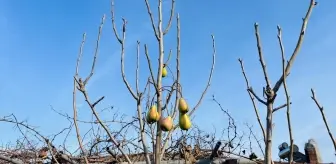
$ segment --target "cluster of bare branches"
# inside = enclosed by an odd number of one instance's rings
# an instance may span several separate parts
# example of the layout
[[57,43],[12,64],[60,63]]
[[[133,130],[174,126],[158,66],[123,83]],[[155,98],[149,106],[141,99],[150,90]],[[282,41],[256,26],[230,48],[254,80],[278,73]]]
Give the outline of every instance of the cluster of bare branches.
[[[310,5],[304,18],[295,49],[287,62],[282,39],[282,29],[278,26],[278,38],[282,60],[282,73],[273,87],[266,68],[262,47],[258,22],[254,26],[260,63],[263,71],[266,85],[263,89],[263,98],[259,97],[250,84],[244,68],[243,60],[239,59],[241,70],[245,80],[248,94],[252,102],[258,123],[261,129],[263,138],[258,138],[251,125],[245,123],[248,133],[242,132],[238,129],[237,121],[231,116],[230,112],[218,102],[214,95],[212,99],[224,115],[223,120],[227,120],[227,127],[220,129],[220,136],[215,128],[213,133],[203,131],[194,123],[192,128],[187,131],[179,131],[178,118],[178,107],[179,99],[183,97],[182,85],[180,81],[180,60],[181,56],[180,35],[180,17],[175,12],[175,0],[171,0],[171,10],[166,27],[163,27],[163,0],[158,1],[158,14],[156,23],[148,0],[144,1],[146,6],[159,51],[158,56],[158,67],[154,69],[147,43],[143,45],[143,50],[141,50],[141,42],[137,40],[136,49],[135,87],[130,84],[126,77],[125,66],[125,43],[127,31],[127,20],[122,18],[121,32],[117,30],[115,19],[114,0],[111,0],[111,21],[114,35],[120,45],[121,73],[123,82],[130,94],[134,100],[134,109],[138,112],[133,116],[120,115],[120,111],[114,111],[112,106],[101,110],[97,109],[97,105],[103,101],[105,97],[101,96],[98,100],[91,100],[87,85],[95,73],[95,67],[99,60],[99,45],[106,16],[102,17],[98,32],[91,69],[87,77],[81,77],[79,73],[81,60],[86,39],[86,34],[84,33],[80,46],[76,64],[73,82],[73,115],[63,113],[51,107],[52,110],[65,119],[69,121],[69,126],[54,135],[47,136],[38,131],[36,127],[20,121],[13,115],[2,117],[0,121],[12,124],[18,129],[22,137],[17,140],[16,144],[3,146],[0,150],[0,161],[4,161],[17,164],[28,163],[36,163],[48,160],[52,163],[69,163],[74,164],[81,163],[106,162],[104,163],[122,162],[133,163],[139,161],[145,161],[149,164],[153,161],[158,164],[163,160],[170,160],[181,159],[194,163],[199,159],[219,157],[225,159],[234,156],[253,160],[257,159],[256,150],[251,149],[254,142],[260,150],[266,164],[272,164],[272,153],[273,113],[283,108],[287,108],[287,118],[289,134],[290,148],[289,163],[293,163],[293,149],[294,141],[292,131],[290,111],[291,100],[286,80],[295,59],[299,53],[305,35],[308,22],[313,9],[318,4],[314,0],[310,0]],[[200,106],[211,84],[215,65],[216,51],[215,39],[212,34],[212,63],[209,63],[210,71],[203,91],[194,106],[189,106],[188,116],[192,116]],[[168,54],[164,52],[164,40],[172,25],[175,16],[176,18],[176,51],[170,50]],[[77,101],[78,93],[82,95],[92,114],[91,121],[78,119],[77,108]],[[144,55],[146,59],[148,76],[144,78],[146,85],[141,87],[139,83],[140,79],[140,59]],[[154,124],[147,123],[146,114],[154,104],[157,108],[160,120]],[[336,142],[331,132],[321,105],[317,100],[312,88],[312,98],[321,112],[323,120],[336,150]],[[160,121],[169,115],[173,121],[173,128],[167,132],[163,131],[160,127]],[[75,151],[69,150],[67,143],[69,135],[75,129],[78,147]],[[284,89],[286,102],[278,107],[273,107],[281,85]],[[262,122],[257,105],[257,101],[266,106],[266,128]],[[161,82],[168,78],[163,79],[163,71],[168,68],[172,83],[166,86]],[[115,112],[111,120],[104,120],[101,116],[106,110]],[[55,139],[63,135],[64,141],[56,147]],[[175,68],[169,61],[175,56],[176,63]],[[90,128],[83,134],[83,124]],[[134,137],[128,133],[135,132],[139,135]]]
[[[140,143],[141,137],[132,138],[127,135],[128,129],[132,129],[139,130],[138,124],[138,119],[134,117],[127,121],[124,115],[119,116],[116,112],[112,119],[107,121],[102,122],[109,125],[116,123],[122,125],[121,129],[110,132],[114,138],[120,145],[114,145],[104,130],[101,130],[101,126],[97,126],[98,122],[94,120],[85,121],[77,119],[76,121],[84,124],[88,124],[92,126],[85,134],[81,141],[82,145],[80,145],[73,151],[67,149],[67,139],[70,132],[74,128],[73,117],[51,108],[55,112],[66,119],[70,120],[70,126],[53,135],[47,136],[42,135],[35,127],[24,122],[19,122],[14,115],[4,117],[1,121],[13,124],[18,128],[22,136],[15,145],[7,144],[1,148],[0,156],[0,160],[18,164],[27,163],[36,163],[48,161],[52,163],[70,163],[74,164],[78,163],[111,162],[126,162],[130,159],[132,162],[145,161],[148,155],[154,155],[155,152],[149,150],[147,155],[143,153],[145,151]],[[250,134],[249,136],[244,133],[239,134],[234,118],[226,111],[214,97],[213,99],[221,110],[230,120],[227,127],[221,130],[220,135],[216,134],[216,128],[210,133],[202,130],[195,124],[189,131],[182,133],[175,131],[168,142],[162,160],[173,160],[182,159],[186,161],[194,163],[198,160],[206,158],[212,155],[215,157],[228,158],[234,156],[238,156],[243,158],[252,159],[251,154],[253,154],[252,146],[251,133],[254,137],[255,141],[259,142],[257,138],[250,127]],[[54,142],[56,138],[61,136],[61,134],[65,134],[63,144],[56,147]],[[146,135],[153,138],[151,131],[146,129]],[[216,148],[216,144],[220,143],[221,148]],[[83,149],[85,152],[78,152]],[[125,153],[120,151],[121,148]],[[214,155],[213,149],[216,150]],[[247,147],[248,143],[250,148]],[[248,138],[249,142],[246,141]]]
[[[121,50],[121,70],[122,78],[127,88],[134,99],[137,106],[137,115],[132,123],[126,125],[132,126],[139,132],[140,138],[134,139],[142,142],[141,148],[145,155],[145,159],[148,164],[153,158],[158,164],[164,156],[173,132],[179,127],[177,125],[170,131],[166,134],[163,133],[157,122],[155,126],[146,124],[146,120],[143,116],[145,110],[148,110],[151,105],[156,104],[159,113],[162,117],[165,110],[174,120],[177,115],[177,108],[178,100],[182,95],[182,91],[180,81],[180,25],[179,14],[176,15],[177,25],[176,66],[176,72],[170,69],[169,61],[173,53],[171,49],[166,63],[164,61],[165,56],[164,51],[164,37],[168,32],[171,27],[175,11],[175,1],[171,0],[171,11],[167,26],[164,29],[162,23],[163,22],[162,7],[163,2],[160,0],[158,6],[158,24],[156,27],[148,0],[145,1],[152,24],[155,38],[157,39],[157,45],[160,51],[158,57],[158,62],[157,75],[155,78],[155,72],[151,62],[147,44],[144,45],[145,52],[148,63],[149,73],[148,81],[142,92],[139,88],[139,69],[140,47],[140,41],[137,41],[137,51],[136,82],[136,91],[133,90],[126,78],[124,67],[125,43],[127,29],[126,27],[127,23],[126,19],[122,18],[122,34],[120,36],[115,23],[114,0],[111,0],[111,12],[113,31],[117,40],[120,44]],[[99,27],[97,40],[91,70],[87,77],[80,77],[79,72],[79,67],[83,52],[83,47],[87,36],[84,32],[82,42],[80,46],[74,77],[73,86],[73,116],[64,115],[71,123],[70,127],[75,126],[80,153],[83,158],[85,163],[89,163],[88,155],[92,154],[92,147],[88,150],[83,138],[78,122],[77,111],[77,96],[78,90],[84,98],[95,119],[95,124],[99,125],[107,136],[103,139],[98,137],[91,141],[91,145],[95,146],[102,142],[110,142],[123,156],[128,163],[133,163],[122,144],[113,133],[111,129],[105,121],[101,119],[96,107],[104,98],[104,96],[95,101],[91,100],[86,86],[94,75],[99,52],[99,44],[103,26],[105,22],[105,14]],[[195,106],[190,110],[189,115],[192,115],[200,105],[210,85],[214,69],[216,52],[214,36],[212,36],[213,46],[213,59],[208,80],[204,90]],[[173,83],[169,86],[162,86],[162,73],[163,67],[167,67],[172,73]],[[144,97],[148,89],[148,92],[146,105],[143,105]],[[152,144],[150,146],[146,138],[150,138]],[[112,155],[111,146],[107,148]],[[154,93],[150,92],[151,88],[154,88]],[[44,138],[49,145],[49,139]],[[154,155],[150,160],[150,153]],[[136,126],[134,122],[139,122]],[[167,93],[167,97],[163,96]],[[119,131],[118,135],[122,134]],[[149,150],[151,146],[152,151]],[[172,109],[170,112],[168,109]]]
[[[286,61],[284,46],[282,39],[282,31],[280,25],[277,26],[278,34],[277,36],[281,52],[282,64],[282,70],[281,75],[273,87],[266,68],[259,31],[259,27],[258,23],[255,23],[255,34],[256,38],[260,64],[262,68],[265,80],[266,85],[263,89],[263,98],[260,98],[254,91],[252,87],[249,83],[244,67],[243,60],[239,58],[239,62],[241,67],[242,73],[246,82],[247,90],[253,105],[257,120],[261,129],[264,138],[265,148],[265,164],[272,164],[272,154],[271,147],[272,149],[273,113],[285,107],[287,108],[287,119],[289,135],[290,147],[290,153],[288,158],[288,162],[291,163],[293,162],[293,151],[294,143],[292,127],[291,123],[290,108],[291,103],[290,98],[289,91],[286,80],[290,73],[290,70],[293,64],[295,59],[299,53],[306,33],[306,29],[312,12],[317,3],[315,0],[310,0],[310,3],[307,12],[305,16],[302,20],[302,25],[299,34],[298,40],[292,54],[287,62]],[[312,98],[318,107],[321,112],[322,116],[330,137],[332,139],[336,152],[336,144],[332,134],[327,123],[323,110],[323,108],[316,99],[314,92],[312,89]],[[274,107],[275,99],[276,101],[277,94],[281,86],[283,86],[286,99],[286,102],[282,105],[278,107]],[[259,111],[255,99],[260,103],[266,106],[266,130],[260,118]]]
[[[155,76],[155,71],[152,66],[152,62],[149,54],[148,45],[144,43],[144,52],[146,56],[149,72],[148,82],[143,91],[140,91],[139,86],[139,60],[141,52],[140,51],[140,41],[137,41],[137,54],[136,73],[135,77],[136,81],[135,92],[126,78],[126,74],[124,69],[125,42],[127,30],[127,22],[125,18],[122,18],[122,31],[120,35],[116,28],[114,6],[114,0],[111,1],[112,25],[115,36],[120,43],[121,51],[121,70],[123,81],[128,90],[134,99],[137,106],[137,116],[139,123],[141,140],[145,155],[146,163],[150,163],[151,159],[149,154],[151,146],[153,154],[152,159],[154,159],[155,163],[159,163],[164,158],[168,143],[172,137],[172,133],[179,127],[176,124],[173,129],[166,134],[164,134],[160,127],[159,122],[156,123],[156,127],[150,125],[146,126],[146,119],[143,115],[143,105],[142,105],[146,91],[148,89],[147,100],[145,109],[149,109],[151,105],[156,104],[158,112],[161,117],[165,114],[164,111],[174,120],[176,119],[178,108],[178,100],[182,95],[182,87],[180,83],[180,23],[179,14],[176,15],[177,26],[176,65],[176,71],[173,71],[169,64],[169,61],[173,53],[171,49],[165,62],[164,60],[165,56],[164,49],[164,37],[169,31],[171,27],[174,15],[175,15],[175,0],[171,0],[171,10],[169,19],[166,27],[163,27],[162,2],[163,1],[159,0],[158,9],[158,21],[156,26],[149,2],[145,0],[147,9],[151,22],[154,35],[157,41],[157,45],[159,50],[157,71]],[[215,57],[216,53],[214,36],[212,36],[213,46],[213,59],[207,84],[196,105],[192,108],[188,115],[191,115],[199,107],[210,85],[215,63]],[[162,74],[164,67],[168,68],[172,75],[173,83],[169,86],[163,86],[162,83],[163,79]],[[150,146],[147,141],[148,136],[152,141]],[[154,93],[150,92],[151,88],[154,88]],[[148,130],[150,135],[145,132]],[[162,96],[167,95],[166,98]],[[169,109],[174,109],[170,111]]]

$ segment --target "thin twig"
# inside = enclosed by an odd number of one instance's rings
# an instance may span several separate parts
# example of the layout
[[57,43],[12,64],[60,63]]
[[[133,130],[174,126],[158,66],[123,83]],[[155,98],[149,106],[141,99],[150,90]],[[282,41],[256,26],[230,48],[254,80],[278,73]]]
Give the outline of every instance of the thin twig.
[[311,88],[312,95],[311,97],[313,101],[314,101],[318,108],[321,114],[325,125],[329,135],[330,139],[331,139],[334,146],[335,154],[336,152],[336,140],[335,140],[331,131],[328,123],[324,113],[324,109],[322,105],[321,106],[317,99],[315,95],[315,91],[312,89]]
[[116,27],[115,20],[114,5],[114,0],[111,0],[111,14],[112,18],[111,19],[112,23],[113,31],[115,35],[115,36],[119,42],[120,44],[122,41],[118,34]]
[[[163,34],[164,35],[166,35],[168,32],[171,26],[174,15],[175,6],[174,3],[175,5],[175,0],[170,0],[172,1],[171,4],[171,8],[169,20],[167,24],[167,26],[164,31]],[[146,0],[146,5],[148,3]]]
[[148,49],[146,44],[144,45],[145,51],[145,53],[149,69],[152,81],[155,89],[156,93],[160,91],[158,90],[156,89],[158,88],[154,79],[155,79],[154,76],[154,75],[151,62],[149,55]]
[[158,30],[156,28],[154,21],[153,14],[152,14],[148,0],[145,0],[146,5],[147,9],[147,11],[149,15],[151,22],[153,31],[154,31],[155,36],[157,39],[158,41],[160,37],[159,38]]
[[251,87],[247,89],[250,93],[251,92],[252,95],[261,103],[265,105],[267,105],[267,103],[258,96],[254,91],[252,87]]
[[213,51],[212,56],[212,63],[211,67],[210,72],[206,86],[203,92],[202,93],[200,98],[195,106],[190,112],[189,115],[191,116],[201,104],[204,97],[207,91],[211,84],[212,77],[214,70],[215,66],[216,54],[216,48],[215,39],[214,35],[211,35],[212,41],[212,47]]
[[151,161],[150,160],[148,152],[148,148],[147,141],[144,128],[144,123],[142,117],[142,112],[141,103],[142,95],[139,90],[139,72],[140,58],[140,43],[141,42],[137,41],[137,56],[136,73],[136,82],[137,96],[138,98],[136,102],[137,102],[137,108],[140,131],[139,132],[140,134],[143,147],[144,154],[145,156],[146,164],[150,164]]
[[[273,111],[273,113],[281,109],[286,107],[287,105],[287,103],[284,104],[273,109],[272,113]],[[292,103],[293,102],[288,103],[291,105]]]
[[99,27],[99,31],[97,40],[96,41],[96,45],[94,55],[93,61],[90,74],[86,78],[84,81],[85,86],[89,80],[93,75],[95,68],[96,59],[98,54],[99,48],[99,43],[101,35],[102,29],[105,19],[105,14],[104,14],[100,25]]
[[[252,92],[248,91],[247,91],[252,102],[254,109],[257,119],[259,125],[262,131],[264,141],[266,144],[266,137],[265,130],[260,118],[258,109],[256,105],[255,98],[252,94]],[[248,80],[247,76],[245,72],[243,60],[240,57],[238,60],[240,64],[241,70],[245,80],[246,84],[246,86],[248,89],[251,88],[251,87]]]
[[[137,52],[136,59],[136,72],[135,70],[136,74],[136,88],[137,96],[139,97],[140,90],[139,89],[139,77],[140,61],[140,42],[138,39],[137,43],[136,52]],[[140,117],[139,119],[141,119]]]
[[[253,132],[252,127],[247,124],[246,125],[249,129],[250,133],[253,137],[257,143],[260,150],[263,156],[265,156],[264,150],[263,149],[258,139],[254,133]],[[252,150],[252,147],[249,148]],[[251,152],[252,154],[252,151]]]

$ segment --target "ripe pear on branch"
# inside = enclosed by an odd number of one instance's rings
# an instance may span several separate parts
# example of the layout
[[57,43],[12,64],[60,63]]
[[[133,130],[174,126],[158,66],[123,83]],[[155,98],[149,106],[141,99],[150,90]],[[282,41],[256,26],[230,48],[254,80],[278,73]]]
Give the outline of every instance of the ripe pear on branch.
[[147,112],[147,118],[146,116],[147,121],[149,124],[153,124],[155,122],[159,121],[160,117],[160,114],[158,113],[156,105],[153,105],[149,110],[148,114]]
[[165,118],[161,118],[159,124],[160,122],[160,127],[162,131],[169,131],[173,129],[173,122],[171,116],[169,116]]
[[186,114],[181,114],[180,112],[179,119],[179,125],[182,130],[187,130],[191,128],[192,124],[188,115]]
[[167,73],[166,65],[164,63],[162,70],[162,76],[163,78],[166,77],[168,72]]
[[179,101],[178,104],[178,108],[180,113],[184,114],[188,112],[189,110],[189,108],[187,102],[182,98],[181,98],[177,101]]

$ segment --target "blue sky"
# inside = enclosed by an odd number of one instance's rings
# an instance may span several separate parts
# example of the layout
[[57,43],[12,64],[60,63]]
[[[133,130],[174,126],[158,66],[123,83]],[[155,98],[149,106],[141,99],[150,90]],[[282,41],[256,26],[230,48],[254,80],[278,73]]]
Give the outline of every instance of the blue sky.
[[[72,114],[72,78],[79,46],[83,32],[87,32],[87,38],[81,70],[81,75],[86,76],[89,70],[101,16],[106,13],[107,17],[103,30],[96,72],[88,88],[91,99],[97,99],[103,95],[107,97],[99,107],[103,108],[112,105],[121,112],[130,115],[135,114],[135,105],[121,79],[119,46],[113,34],[110,19],[110,0],[92,1],[87,0],[77,1],[54,0],[50,1],[19,1],[1,0],[0,5],[0,67],[2,78],[0,85],[0,116],[13,113],[21,120],[27,119],[31,125],[39,125],[39,130],[48,135],[60,130],[69,123],[50,109],[50,104],[57,110]],[[246,72],[254,89],[260,93],[264,82],[258,59],[253,23],[259,21],[264,52],[271,80],[274,84],[281,74],[281,57],[276,36],[276,25],[281,24],[286,54],[291,54],[295,44],[301,24],[301,19],[304,15],[308,6],[308,0],[302,1],[279,0],[268,2],[259,0],[253,1],[225,1],[215,0],[204,3],[189,0],[177,1],[176,9],[180,14],[181,20],[182,56],[181,75],[184,94],[190,105],[194,105],[204,89],[211,62],[211,32],[216,36],[217,52],[216,67],[211,88],[195,116],[194,122],[203,128],[211,130],[213,125],[219,128],[227,123],[226,118],[211,100],[211,95],[215,94],[218,101],[227,108],[241,125],[245,122],[253,124],[260,136],[252,105],[249,99],[237,59],[240,57],[244,59]],[[332,93],[336,92],[334,69],[336,47],[332,45],[336,42],[335,23],[330,20],[336,20],[335,1],[321,1],[313,12],[302,49],[293,67],[288,82],[292,100],[292,116],[295,141],[301,148],[309,138],[317,139],[324,162],[335,161],[333,148],[319,112],[310,97],[310,87],[315,88],[318,98],[325,107],[325,112],[332,130],[336,135],[336,123]],[[121,27],[120,16],[125,17],[128,21],[126,65],[127,78],[134,87],[134,71],[136,40],[149,44],[152,61],[156,61],[156,45],[144,2],[131,0],[116,0],[116,14],[117,24]],[[274,114],[275,127],[274,134],[274,158],[278,152],[277,147],[281,142],[288,140],[288,136],[285,109]],[[11,140],[18,134],[8,123],[0,126],[6,133],[0,137],[1,143]],[[176,47],[175,20],[171,32],[166,38],[166,51]],[[148,74],[144,54],[142,54],[141,65],[141,83],[143,87]],[[79,117],[83,119],[90,119],[90,111],[84,106],[80,106]],[[283,104],[285,100],[280,91],[276,104]],[[170,4],[165,2],[165,14],[166,22]],[[261,116],[265,119],[265,109],[259,104]],[[154,14],[156,11],[156,2],[150,1]]]

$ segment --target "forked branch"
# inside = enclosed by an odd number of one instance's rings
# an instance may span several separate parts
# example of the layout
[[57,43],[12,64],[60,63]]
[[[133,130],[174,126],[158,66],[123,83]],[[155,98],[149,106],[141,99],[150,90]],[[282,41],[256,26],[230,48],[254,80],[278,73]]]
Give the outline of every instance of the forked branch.
[[[290,72],[291,66],[293,65],[294,61],[298,54],[300,50],[301,46],[302,45],[306,30],[308,23],[309,20],[314,7],[318,4],[317,3],[315,0],[310,0],[309,8],[308,9],[304,18],[303,17],[303,22],[301,28],[297,43],[296,44],[295,48],[290,58],[286,67],[285,72],[286,76],[288,76]],[[284,80],[283,78],[284,76],[282,75],[279,79],[274,86],[273,91],[276,92],[278,91],[280,87]]]
[[[256,96],[257,95],[250,92],[249,93],[253,103],[252,95],[259,100],[259,101],[267,106],[266,127],[264,135],[265,139],[266,148],[265,149],[265,164],[272,164],[272,158],[271,160],[272,153],[271,149],[272,145],[272,138],[273,112],[279,109],[279,107],[274,110],[273,105],[274,107],[274,102],[277,95],[277,91],[278,91],[285,78],[283,77],[288,76],[291,66],[300,49],[303,39],[307,25],[309,19],[313,8],[316,4],[315,0],[311,0],[308,10],[304,19],[302,25],[299,38],[297,44],[293,53],[288,63],[283,72],[283,76],[279,79],[273,88],[272,87],[271,83],[266,67],[262,50],[262,46],[259,32],[259,28],[258,23],[254,24],[256,40],[257,40],[257,47],[258,51],[259,59],[263,72],[266,84],[263,93],[265,96],[263,97],[267,99],[266,103],[262,100]],[[289,108],[290,103],[288,99],[286,105],[289,112],[290,106]],[[249,90],[251,88],[247,85]],[[242,67],[242,62],[240,62],[240,63]],[[256,109],[255,104],[254,107]]]
[[115,11],[114,10],[114,0],[111,0],[111,6],[112,22],[113,30],[116,38],[119,42],[121,46],[121,72],[123,81],[129,91],[134,99],[137,100],[138,98],[137,94],[135,93],[130,85],[127,80],[126,77],[124,69],[125,65],[124,59],[125,53],[125,48],[126,30],[126,26],[127,22],[123,17],[122,22],[123,20],[122,29],[122,37],[120,38],[116,29],[116,25],[114,15]]
[[[83,83],[82,78],[78,77],[75,77],[75,80],[77,84],[77,89],[82,93],[84,97],[86,102],[90,108],[97,121],[105,131],[109,137],[111,142],[116,146],[126,159],[128,163],[132,163],[130,159],[126,153],[124,151],[121,146],[116,140],[107,126],[100,118],[97,111],[96,112],[95,105],[99,102],[104,98],[101,98],[96,101],[92,103],[88,95],[88,93],[86,89],[86,85],[90,78],[93,74],[96,61],[96,60],[98,53],[100,38],[102,30],[103,25],[105,20],[105,15],[104,15],[101,21],[101,26],[100,24],[98,35],[95,53],[90,75],[89,75]],[[79,60],[78,60],[76,61],[81,61]]]

